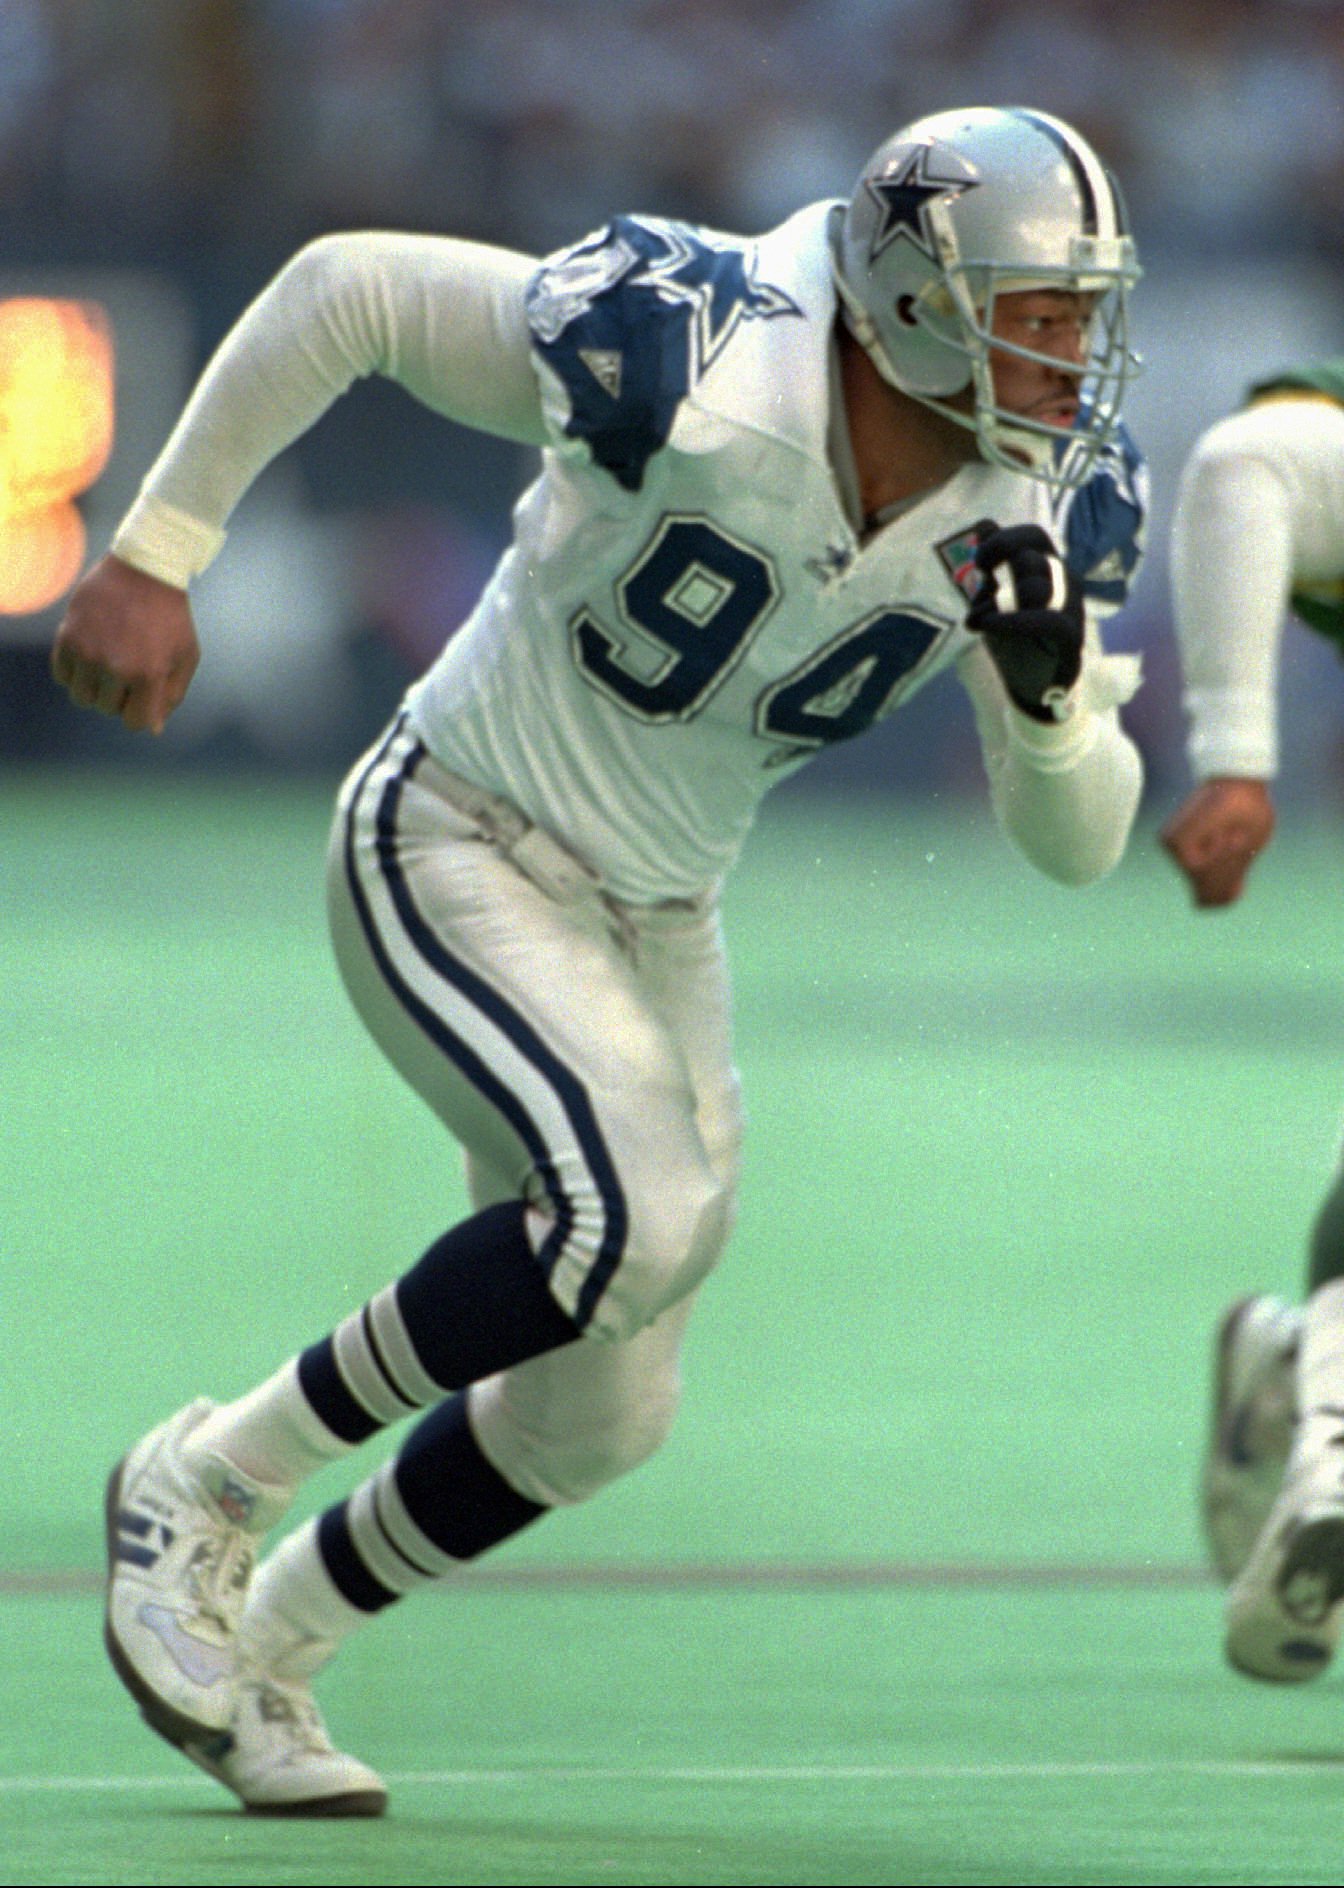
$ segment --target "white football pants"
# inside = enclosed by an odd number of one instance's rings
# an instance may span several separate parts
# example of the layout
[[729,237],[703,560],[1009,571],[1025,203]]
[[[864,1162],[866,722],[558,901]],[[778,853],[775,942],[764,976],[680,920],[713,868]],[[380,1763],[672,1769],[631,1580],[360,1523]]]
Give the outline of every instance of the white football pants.
[[678,1401],[680,1343],[696,1289],[722,1250],[732,1223],[741,1144],[740,1090],[731,1055],[728,984],[718,909],[713,898],[636,908],[608,898],[576,861],[517,812],[440,770],[401,722],[350,773],[339,797],[329,856],[329,910],[336,957],[353,1002],[383,1052],[462,1144],[474,1206],[520,1197],[528,1203],[531,1238],[557,1301],[593,1340],[570,1344],[472,1386],[467,1407],[478,1444],[516,1491],[545,1506],[580,1500],[651,1454],[667,1433]]

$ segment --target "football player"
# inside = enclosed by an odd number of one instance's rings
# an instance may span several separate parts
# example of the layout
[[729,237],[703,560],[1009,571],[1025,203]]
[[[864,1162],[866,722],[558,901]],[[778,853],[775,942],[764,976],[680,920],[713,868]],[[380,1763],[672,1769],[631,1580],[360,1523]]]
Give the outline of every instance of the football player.
[[[1123,601],[1139,556],[1146,474],[1120,422],[1135,251],[1111,175],[1072,128],[1033,110],[975,108],[931,115],[883,143],[846,200],[818,202],[757,239],[626,215],[546,261],[450,239],[366,232],[317,240],[280,273],[224,339],[104,558],[75,590],[53,652],[54,675],[77,702],[157,731],[184,694],[199,656],[186,592],[221,546],[231,509],[259,472],[360,375],[383,373],[453,420],[541,448],[540,473],[516,505],[513,540],[472,613],[344,784],[333,828],[328,889],[335,951],[352,999],[380,1047],[464,1147],[474,1211],[362,1308],[233,1403],[195,1400],[130,1449],[108,1483],[108,1653],[150,1724],[259,1811],[376,1814],[386,1797],[376,1773],[332,1747],[309,1691],[312,1677],[352,1630],[555,1508],[585,1499],[656,1450],[674,1417],[682,1333],[732,1225],[741,1129],[718,895],[766,790],[832,742],[858,735],[950,664],[970,695],[998,820],[1034,866],[1070,886],[1097,880],[1122,856],[1140,792],[1141,762],[1117,715],[1138,681],[1135,659],[1104,654],[1098,624]],[[258,1545],[310,1471],[415,1416],[398,1455],[252,1569]]]
[[[1270,841],[1276,823],[1270,784],[1277,770],[1277,668],[1282,627],[1288,612],[1344,650],[1344,359],[1280,373],[1254,386],[1243,409],[1218,421],[1198,439],[1183,471],[1172,528],[1171,571],[1195,789],[1164,827],[1163,839],[1202,909],[1224,908],[1242,896],[1253,861]],[[1323,1672],[1339,1640],[1344,1594],[1344,1169],[1338,1169],[1321,1204],[1310,1240],[1304,1305],[1298,1307],[1266,1293],[1241,1297],[1221,1318],[1215,1339],[1213,1419],[1202,1468],[1202,1515],[1213,1565],[1228,1585],[1225,1648],[1231,1665],[1253,1677],[1305,1681]]]

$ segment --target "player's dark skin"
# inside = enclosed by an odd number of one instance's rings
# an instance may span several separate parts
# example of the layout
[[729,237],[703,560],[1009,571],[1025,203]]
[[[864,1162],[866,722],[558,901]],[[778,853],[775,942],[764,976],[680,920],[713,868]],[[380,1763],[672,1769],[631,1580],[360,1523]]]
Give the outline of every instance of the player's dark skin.
[[183,699],[200,660],[200,649],[186,592],[143,573],[110,553],[96,563],[73,591],[53,648],[52,675],[77,705],[120,718],[129,730],[161,733],[168,717]]
[[[73,590],[50,659],[53,677],[77,705],[120,719],[128,729],[159,734],[185,695],[200,660],[200,648],[186,592],[132,567],[110,553],[97,562]],[[841,380],[864,517],[936,488],[978,455],[974,434],[888,384],[843,324],[839,325]],[[997,297],[992,332],[1004,340],[1054,358],[1043,362],[997,351],[990,354],[996,398],[1005,411],[1067,428],[1077,414],[1079,369],[1085,360],[1093,298],[1069,291],[1025,289]],[[969,388],[950,402],[972,411],[973,396]]]
[[[941,485],[961,467],[979,456],[974,434],[942,414],[899,392],[883,379],[865,351],[842,324],[839,329],[842,381],[864,517]],[[1058,365],[996,350],[990,355],[996,401],[1008,412],[1064,428],[1071,426],[1079,408],[1079,371],[1087,358],[1088,328],[1095,298],[1070,291],[1025,289],[996,297],[991,332],[1009,343],[1052,357]],[[975,400],[970,387],[945,402],[970,414]]]
[[1231,776],[1206,779],[1185,801],[1162,829],[1162,844],[1186,876],[1195,904],[1202,908],[1221,908],[1233,903],[1242,895],[1252,863],[1272,838],[1276,819],[1269,788],[1264,780]]

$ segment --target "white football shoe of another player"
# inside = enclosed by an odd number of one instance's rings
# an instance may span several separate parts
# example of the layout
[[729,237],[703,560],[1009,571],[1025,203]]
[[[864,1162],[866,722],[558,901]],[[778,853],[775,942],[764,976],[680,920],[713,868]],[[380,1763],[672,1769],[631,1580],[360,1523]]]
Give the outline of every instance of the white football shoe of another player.
[[177,1746],[227,1729],[234,1713],[235,1632],[261,1537],[289,1504],[289,1491],[266,1488],[212,1455],[198,1476],[182,1461],[182,1444],[216,1406],[201,1397],[151,1432],[111,1471],[106,1496],[108,1571],[104,1641],[112,1664],[151,1728]]
[[1227,1598],[1225,1651],[1230,1665],[1249,1676],[1273,1681],[1302,1682],[1322,1674],[1336,1650],[1344,1620],[1344,1408],[1314,1412],[1301,1423],[1281,1492],[1244,1568],[1230,1587]]
[[385,1783],[370,1767],[334,1748],[309,1689],[301,1683],[285,1683],[244,1669],[233,1688],[234,1710],[229,1729],[210,1741],[184,1744],[184,1754],[235,1793],[249,1813],[274,1816],[371,1817],[382,1815],[389,1799]]
[[1267,1520],[1281,1486],[1292,1441],[1295,1408],[1294,1379],[1302,1313],[1276,1297],[1259,1295],[1239,1299],[1220,1319],[1215,1340],[1213,1408],[1201,1482],[1201,1514],[1213,1568],[1226,1583],[1241,1573]]

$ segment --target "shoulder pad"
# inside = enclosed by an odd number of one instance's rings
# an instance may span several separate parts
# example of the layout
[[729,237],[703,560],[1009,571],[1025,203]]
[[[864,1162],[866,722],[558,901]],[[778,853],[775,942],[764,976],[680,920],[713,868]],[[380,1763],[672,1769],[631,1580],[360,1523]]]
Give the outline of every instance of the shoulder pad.
[[1124,602],[1142,554],[1144,526],[1148,507],[1148,478],[1146,465],[1127,429],[1121,425],[1111,446],[1103,453],[1090,477],[1066,502],[1062,532],[1066,564],[1080,580],[1086,596],[1116,606]]
[[563,434],[587,444],[595,461],[628,490],[639,491],[649,458],[667,442],[681,401],[725,349],[742,320],[802,314],[791,296],[756,279],[757,257],[752,243],[676,222],[622,215],[586,241],[545,261],[529,287],[527,305],[536,351],[563,388],[567,405]]

